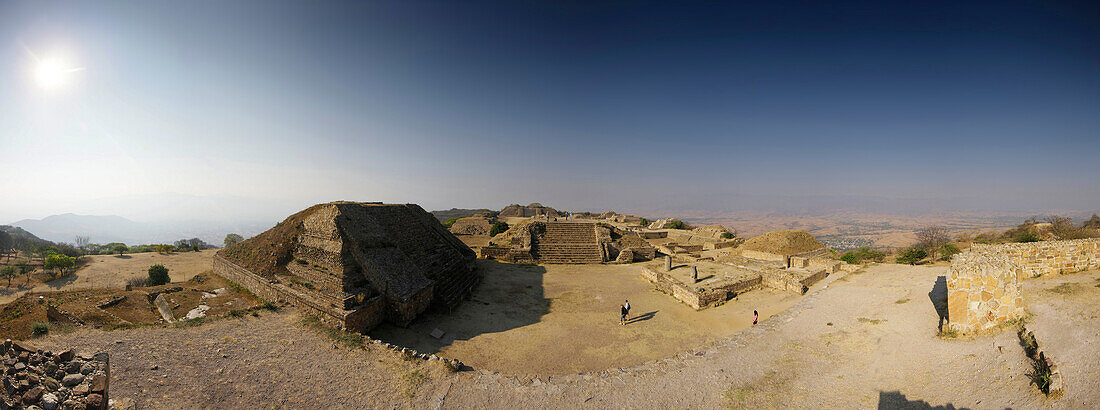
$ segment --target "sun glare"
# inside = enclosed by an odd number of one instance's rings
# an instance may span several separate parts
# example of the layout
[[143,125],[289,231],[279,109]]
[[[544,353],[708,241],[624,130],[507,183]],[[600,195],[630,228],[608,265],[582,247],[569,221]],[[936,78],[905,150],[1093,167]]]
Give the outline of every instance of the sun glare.
[[80,71],[84,68],[72,67],[68,67],[61,61],[57,59],[48,59],[37,61],[34,71],[35,81],[39,87],[47,89],[55,89],[63,86],[74,72]]

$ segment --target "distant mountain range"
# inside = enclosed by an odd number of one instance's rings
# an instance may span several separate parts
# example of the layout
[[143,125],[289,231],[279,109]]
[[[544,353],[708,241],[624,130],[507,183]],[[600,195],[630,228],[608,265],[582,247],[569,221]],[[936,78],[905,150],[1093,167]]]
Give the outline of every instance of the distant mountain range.
[[40,219],[26,219],[11,223],[11,226],[21,228],[43,239],[58,242],[74,243],[76,236],[86,236],[90,238],[90,242],[102,244],[114,242],[121,242],[129,245],[163,243],[171,243],[177,240],[197,237],[211,244],[221,246],[227,233],[237,233],[247,238],[270,228],[274,223],[237,223],[201,222],[149,223],[138,222],[114,215],[80,215],[68,213],[59,215],[53,215]]

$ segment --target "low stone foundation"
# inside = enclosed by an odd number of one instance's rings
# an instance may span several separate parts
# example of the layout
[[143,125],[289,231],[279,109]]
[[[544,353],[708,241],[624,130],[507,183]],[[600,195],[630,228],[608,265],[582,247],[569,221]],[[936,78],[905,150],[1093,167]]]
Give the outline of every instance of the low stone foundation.
[[766,286],[780,290],[788,291],[799,294],[803,294],[807,292],[810,286],[825,278],[827,274],[825,270],[820,268],[794,268],[780,270],[778,269],[766,271],[762,276],[762,283]]
[[743,292],[759,287],[761,283],[761,278],[758,274],[750,276],[742,280],[730,282],[709,288],[696,287],[685,284],[668,274],[651,269],[643,266],[641,276],[655,285],[657,289],[672,296],[696,310],[716,306]]

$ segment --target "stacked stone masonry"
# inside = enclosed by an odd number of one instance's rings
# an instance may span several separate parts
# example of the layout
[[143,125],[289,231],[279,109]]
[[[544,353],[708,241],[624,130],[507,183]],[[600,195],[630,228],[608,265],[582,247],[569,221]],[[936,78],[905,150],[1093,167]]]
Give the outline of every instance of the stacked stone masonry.
[[0,346],[0,359],[4,362],[0,393],[0,409],[107,409],[109,401],[108,395],[110,374],[108,353],[98,353],[90,357],[77,356],[71,349],[57,354],[31,347],[22,342],[6,340]]
[[975,244],[970,251],[954,256],[947,278],[948,296],[948,322],[951,329],[962,332],[980,331],[1020,317],[1024,314],[1023,305],[1019,284],[1024,278],[1037,277],[1049,274],[1063,274],[1100,268],[1100,237],[1090,239],[987,245]]
[[1069,273],[1090,270],[1100,269],[1100,238],[1091,238],[1076,240],[1054,241],[992,245],[973,244],[972,251],[1004,255],[1015,266],[1022,268],[1025,277],[1037,277],[1048,274]]
[[294,238],[293,259],[284,266],[286,272],[267,277],[248,271],[220,252],[214,259],[214,272],[245,287],[263,299],[285,301],[300,306],[326,320],[352,330],[365,332],[383,320],[404,326],[431,306],[451,308],[467,296],[479,279],[473,262],[477,255],[417,205],[336,202],[317,207],[302,219],[300,232]]
[[1023,269],[1011,263],[1008,257],[1002,253],[994,252],[973,251],[955,255],[947,276],[948,304],[948,318],[949,328],[964,333],[983,330],[1019,317],[1023,315],[1023,302],[1019,286]]

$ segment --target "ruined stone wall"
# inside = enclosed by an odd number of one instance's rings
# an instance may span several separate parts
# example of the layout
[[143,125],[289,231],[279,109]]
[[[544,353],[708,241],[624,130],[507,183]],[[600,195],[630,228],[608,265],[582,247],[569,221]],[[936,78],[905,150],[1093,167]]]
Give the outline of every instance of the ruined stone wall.
[[1070,273],[1079,271],[1100,269],[1100,238],[1087,239],[991,245],[973,244],[971,250],[1004,255],[1013,266],[1022,268],[1024,277],[1035,277],[1055,273]]
[[968,332],[986,329],[1022,316],[1024,312],[1019,283],[1025,278],[1053,274],[1069,273],[1100,268],[1100,238],[1089,239],[991,245],[974,244],[970,251],[954,256],[947,278],[949,327],[955,331]]
[[995,249],[987,249],[968,252],[956,255],[953,260],[947,276],[948,304],[948,318],[949,328],[963,333],[983,330],[1019,317],[1023,315],[1023,302],[1019,286],[1023,269],[1013,264],[1005,253]]
[[368,300],[354,310],[348,311],[335,306],[327,306],[319,303],[313,298],[279,283],[274,283],[267,279],[254,274],[219,255],[215,255],[212,266],[214,273],[245,288],[261,299],[274,302],[285,302],[296,306],[306,313],[316,317],[328,323],[337,325],[349,330],[364,332],[381,323],[385,316],[384,301],[378,297]]

